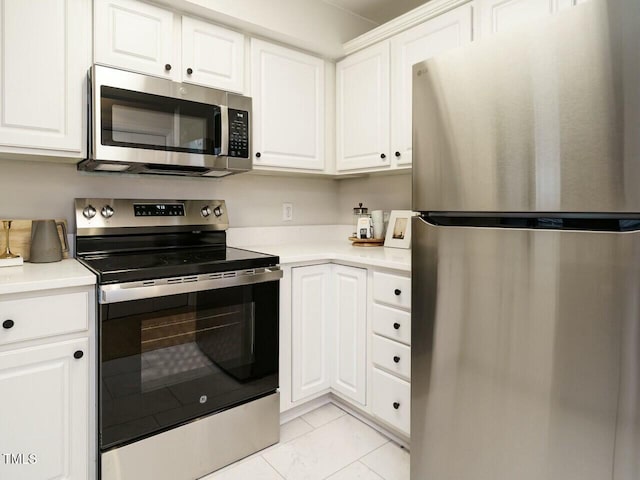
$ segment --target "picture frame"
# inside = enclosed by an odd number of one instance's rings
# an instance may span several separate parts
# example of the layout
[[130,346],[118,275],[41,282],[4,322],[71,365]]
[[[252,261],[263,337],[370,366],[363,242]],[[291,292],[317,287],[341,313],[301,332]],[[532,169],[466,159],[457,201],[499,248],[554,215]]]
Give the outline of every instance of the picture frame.
[[411,217],[413,216],[413,212],[408,210],[392,210],[390,214],[384,245],[386,247],[409,249],[411,245]]

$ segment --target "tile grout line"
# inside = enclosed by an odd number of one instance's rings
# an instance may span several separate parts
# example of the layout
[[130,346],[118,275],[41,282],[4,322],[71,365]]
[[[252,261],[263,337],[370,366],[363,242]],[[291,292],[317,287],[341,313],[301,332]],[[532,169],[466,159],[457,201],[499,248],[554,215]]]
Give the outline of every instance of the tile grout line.
[[264,455],[261,455],[261,458],[268,464],[271,469],[275,471],[278,476],[283,480],[287,480],[285,476],[282,474],[280,472],[276,467],[269,462],[267,458],[264,457]]

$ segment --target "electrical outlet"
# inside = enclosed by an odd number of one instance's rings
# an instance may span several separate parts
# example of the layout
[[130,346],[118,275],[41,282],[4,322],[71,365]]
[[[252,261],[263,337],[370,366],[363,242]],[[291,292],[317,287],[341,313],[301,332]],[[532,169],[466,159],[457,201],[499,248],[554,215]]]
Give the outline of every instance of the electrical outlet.
[[282,220],[285,221],[292,221],[293,219],[293,204],[291,203],[283,203],[282,206]]

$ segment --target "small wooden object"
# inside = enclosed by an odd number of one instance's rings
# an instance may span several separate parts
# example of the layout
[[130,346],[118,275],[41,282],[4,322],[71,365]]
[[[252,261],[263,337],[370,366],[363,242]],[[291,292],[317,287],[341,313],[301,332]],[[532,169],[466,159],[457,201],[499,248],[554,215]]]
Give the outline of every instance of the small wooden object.
[[374,239],[376,238],[368,239],[361,239],[354,237],[349,237],[349,240],[353,242],[351,245],[361,247],[376,247],[384,245],[384,238],[380,239]]
[[[27,262],[29,258],[31,237],[31,226],[32,220],[13,220],[11,226],[11,231],[10,244],[12,253],[20,255]],[[3,234],[0,239],[0,248],[3,252],[6,248],[4,236]],[[63,252],[63,258],[69,258],[69,252]],[[66,219],[57,219],[56,221],[66,223]],[[61,238],[61,229],[58,229],[58,233]]]

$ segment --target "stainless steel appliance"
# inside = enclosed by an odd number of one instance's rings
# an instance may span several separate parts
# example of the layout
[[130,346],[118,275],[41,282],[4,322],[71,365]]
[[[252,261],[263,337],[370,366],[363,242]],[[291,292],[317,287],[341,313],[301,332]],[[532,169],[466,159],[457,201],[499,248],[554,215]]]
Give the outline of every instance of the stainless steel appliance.
[[419,480],[632,480],[640,478],[640,190],[640,63],[637,56],[640,43],[640,3],[635,0],[590,0],[543,22],[483,41],[413,66],[413,209],[421,213],[413,222],[411,479]]
[[279,280],[282,275],[278,257],[226,246],[227,213],[224,201],[89,199],[76,199],[76,251],[78,259],[98,275],[99,454],[102,480],[193,480],[279,441],[278,349],[279,325]]
[[252,103],[251,98],[214,89],[175,82],[98,65],[94,65],[89,72],[89,91],[90,129],[87,159],[77,165],[80,170],[191,176],[219,177],[251,170],[251,125]]

